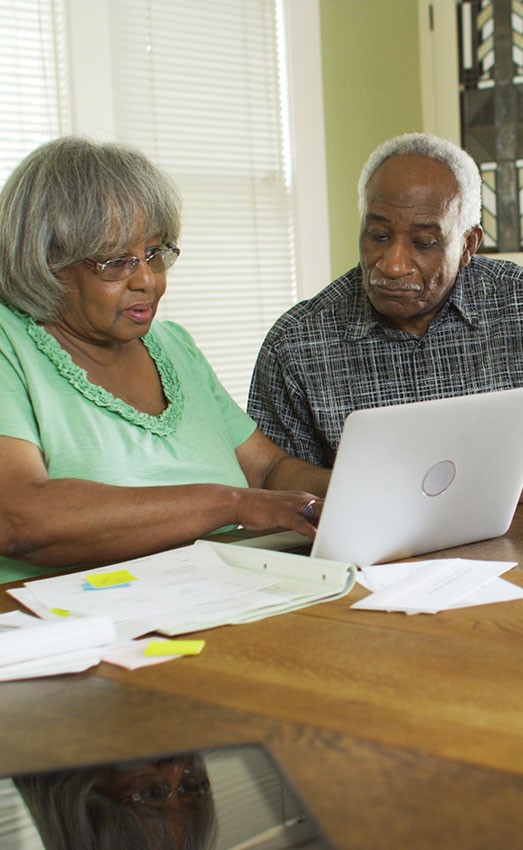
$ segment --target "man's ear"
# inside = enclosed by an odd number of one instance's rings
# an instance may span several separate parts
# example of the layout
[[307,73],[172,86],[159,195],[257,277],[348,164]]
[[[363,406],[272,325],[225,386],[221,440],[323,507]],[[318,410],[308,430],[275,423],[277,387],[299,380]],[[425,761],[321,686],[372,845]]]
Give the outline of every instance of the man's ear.
[[463,268],[469,264],[471,259],[477,251],[483,239],[484,232],[482,226],[478,225],[464,235],[464,244],[460,263],[460,267]]

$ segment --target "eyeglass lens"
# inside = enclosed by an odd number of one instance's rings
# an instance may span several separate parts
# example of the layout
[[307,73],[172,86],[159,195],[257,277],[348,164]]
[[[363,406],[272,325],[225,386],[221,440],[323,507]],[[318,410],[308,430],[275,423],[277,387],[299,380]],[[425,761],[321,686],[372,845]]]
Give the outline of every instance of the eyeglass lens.
[[[109,280],[118,280],[132,275],[136,270],[140,261],[137,257],[124,256],[115,258],[106,262],[103,269],[99,272],[102,279]],[[151,250],[145,258],[145,261],[154,273],[160,273],[165,271],[173,265],[178,255],[178,251],[173,247],[166,247]]]
[[136,788],[129,797],[129,801],[153,806],[161,803],[170,797],[173,792],[173,788],[171,784],[167,779],[160,777],[145,777],[139,779],[136,784]]
[[[130,802],[151,805],[159,805],[171,796],[174,790],[173,786],[167,778],[157,774],[138,777],[135,781],[135,787],[131,794],[124,798],[123,802]],[[196,795],[201,797],[207,793],[211,785],[203,765],[195,761],[183,769],[182,777],[176,788],[176,792],[179,797],[186,797]]]

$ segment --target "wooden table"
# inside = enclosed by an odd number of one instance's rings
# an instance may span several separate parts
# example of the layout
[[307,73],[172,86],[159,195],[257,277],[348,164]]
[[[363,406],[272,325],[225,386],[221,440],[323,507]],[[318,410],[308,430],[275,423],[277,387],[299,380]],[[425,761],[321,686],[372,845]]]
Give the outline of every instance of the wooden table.
[[[206,631],[206,649],[200,656],[131,672],[105,664],[86,674],[0,684],[0,774],[82,764],[95,761],[243,742],[261,742],[269,748],[337,847],[382,850],[520,849],[523,845],[523,600],[414,617],[352,610],[350,605],[366,592],[356,586],[349,597],[257,623]],[[451,556],[523,562],[523,511],[520,507],[507,536],[438,554]],[[505,577],[523,587],[523,573],[518,566]],[[17,604],[4,594],[0,598],[0,611],[12,610]]]

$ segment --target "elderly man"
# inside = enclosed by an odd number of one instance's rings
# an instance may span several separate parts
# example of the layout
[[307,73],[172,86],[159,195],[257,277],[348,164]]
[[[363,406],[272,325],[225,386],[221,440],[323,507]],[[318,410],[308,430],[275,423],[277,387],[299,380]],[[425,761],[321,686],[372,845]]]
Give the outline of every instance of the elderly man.
[[372,154],[362,170],[358,186],[361,217],[360,265],[346,273],[312,298],[293,307],[277,321],[265,339],[256,364],[250,391],[248,410],[268,436],[293,455],[324,467],[332,466],[346,415],[358,409],[523,386],[523,269],[516,264],[475,256],[483,236],[481,225],[481,179],[477,166],[466,152],[449,142],[427,134],[406,134],[387,141]]

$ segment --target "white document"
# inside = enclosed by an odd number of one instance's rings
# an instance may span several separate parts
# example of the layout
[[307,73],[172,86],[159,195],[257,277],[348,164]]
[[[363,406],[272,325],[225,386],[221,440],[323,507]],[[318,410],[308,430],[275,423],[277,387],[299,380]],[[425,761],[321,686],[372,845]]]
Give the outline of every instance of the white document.
[[513,601],[519,599],[523,599],[523,588],[501,578],[495,578],[476,590],[468,593],[447,607],[451,608],[472,607],[477,605],[488,604],[499,602]]
[[210,600],[198,609],[198,620],[183,625],[173,620],[161,623],[157,630],[171,636],[185,632],[227,624],[245,623],[296,610],[312,604],[345,595],[353,588],[356,576],[356,568],[350,565],[288,553],[207,541],[198,541],[195,545],[210,546],[233,570],[237,575],[250,576],[253,581],[257,575],[269,577],[272,581],[247,598],[225,597],[216,603]]
[[[267,576],[239,576],[208,546],[202,543],[102,568],[74,573],[30,582],[26,588],[50,613],[54,609],[66,610],[73,618],[96,614],[109,616],[116,624],[118,638],[130,638],[152,631],[163,616],[183,621],[191,611],[191,620],[197,619],[198,608],[211,600],[218,606],[221,598],[232,598],[237,594],[247,596],[255,592],[257,588],[270,585],[275,580]],[[87,583],[94,577],[108,578],[109,585],[100,589],[93,588]],[[130,575],[130,581],[112,586],[110,581],[123,574]],[[12,593],[20,600],[20,594]]]
[[83,671],[101,662],[103,648],[115,643],[115,630],[113,622],[107,617],[66,618],[54,623],[45,622],[20,614],[16,617],[17,611],[11,615],[5,615],[1,625],[16,623],[0,631],[0,681],[5,681]]
[[[150,642],[150,638],[142,638],[144,639],[133,640],[104,652],[102,660],[107,663],[127,669],[132,670],[138,669],[145,666],[150,666],[176,659],[182,658],[182,655],[149,656],[144,655],[144,650]],[[163,639],[157,638],[158,642]]]
[[48,609],[32,592],[29,585],[15,588],[7,590],[8,595],[18,601],[27,609],[35,614],[37,618],[51,622],[61,622],[64,618],[54,611],[54,609]]
[[29,615],[19,611],[13,611],[0,615],[0,635],[5,632],[20,628],[38,626],[42,624],[39,618]]
[[[51,627],[36,617],[15,611],[0,616],[0,635],[6,635],[1,647],[9,646],[10,653],[3,652],[0,661],[0,681],[9,681],[85,671],[103,661],[131,670],[164,662],[181,656],[144,656],[144,650],[150,642],[150,638],[115,643],[115,631],[113,623],[106,618],[86,618],[55,618],[59,628]],[[31,657],[17,663],[1,663],[5,656],[16,657],[15,650],[23,644],[24,650],[23,654]],[[88,642],[103,640],[102,645],[71,649],[75,643],[82,643],[86,633]],[[47,657],[40,657],[39,642],[42,635],[47,636],[43,644],[48,653]]]
[[99,664],[102,659],[100,649],[96,650],[92,649],[79,650],[61,655],[56,655],[49,658],[40,659],[36,662],[28,661],[0,667],[0,681],[9,681],[71,673],[82,672]]
[[523,598],[523,590],[507,582],[503,582],[504,588],[500,588],[500,575],[515,566],[516,562],[497,562],[460,559],[441,559],[414,563],[378,565],[363,568],[361,572],[364,585],[376,591],[351,607],[369,610],[402,611],[409,613],[435,613],[443,609],[519,598]]
[[[89,570],[31,582],[24,588],[9,592],[24,605],[47,619],[52,617],[55,609],[65,610],[74,618],[96,614],[109,616],[115,622],[117,638],[126,639],[155,631],[174,635],[236,622],[258,619],[347,593],[355,582],[355,567],[290,554],[197,540],[194,545],[94,570]],[[99,581],[103,586],[99,589],[91,585]]]
[[[108,614],[117,622],[122,613],[124,620],[134,616],[145,616],[148,610],[158,611],[158,602],[163,607],[177,606],[182,608],[194,606],[206,601],[211,593],[214,599],[272,584],[274,580],[267,576],[247,577],[239,576],[206,544],[194,545],[113,565],[29,582],[30,591],[48,608],[59,608],[76,613],[90,613],[94,610]],[[86,587],[86,582],[97,576],[116,576],[127,572],[132,579],[122,584],[113,583],[99,590]]]
[[[449,604],[447,608],[454,608],[471,607],[486,604],[523,599],[523,589],[501,578],[494,578],[487,583],[460,597],[456,602]],[[407,576],[412,575],[418,570],[423,568],[429,562],[419,562],[375,565],[358,570],[357,582],[367,589],[374,592],[387,587],[394,582]],[[406,613],[419,613],[414,610]]]
[[108,645],[115,642],[115,634],[114,625],[110,618],[102,617],[88,617],[90,618],[74,619],[68,618],[56,623],[48,623],[40,621],[40,626],[21,628],[0,633],[0,672],[3,666],[53,656],[62,655],[67,652]]

